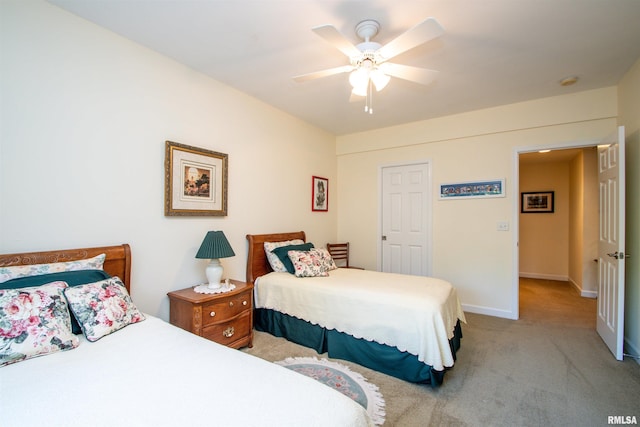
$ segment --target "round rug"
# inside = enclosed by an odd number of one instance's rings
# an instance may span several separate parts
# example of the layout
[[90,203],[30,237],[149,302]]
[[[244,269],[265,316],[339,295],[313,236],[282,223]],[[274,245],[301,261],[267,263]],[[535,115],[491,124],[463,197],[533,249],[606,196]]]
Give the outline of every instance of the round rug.
[[358,373],[353,371],[347,366],[324,359],[318,359],[314,357],[299,357],[297,358],[289,358],[275,363],[316,380],[340,392],[358,403],[366,409],[370,417],[375,425],[382,425],[385,419],[384,400],[377,386],[367,381],[365,377]]

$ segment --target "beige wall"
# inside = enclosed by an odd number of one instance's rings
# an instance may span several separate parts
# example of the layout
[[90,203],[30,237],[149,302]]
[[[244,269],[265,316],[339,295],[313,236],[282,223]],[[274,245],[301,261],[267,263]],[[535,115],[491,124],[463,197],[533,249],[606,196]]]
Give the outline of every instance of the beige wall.
[[[550,146],[557,148],[593,144],[615,130],[617,108],[616,87],[585,92],[482,110],[389,128],[337,137],[338,169],[338,239],[351,241],[354,264],[374,269],[378,267],[379,221],[379,170],[382,165],[428,160],[432,167],[432,193],[437,196],[439,183],[506,178],[506,198],[440,201],[433,197],[433,275],[449,280],[457,287],[465,310],[511,318],[518,316],[517,288],[518,266],[517,236],[519,203],[517,153]],[[499,221],[509,221],[509,232],[497,231]]]
[[[141,310],[168,319],[167,292],[203,282],[206,261],[193,258],[207,230],[224,230],[237,256],[221,260],[227,277],[244,279],[247,249],[245,234],[305,230],[311,241],[326,242],[335,239],[337,211],[331,202],[329,213],[311,213],[311,175],[327,177],[332,187],[336,181],[335,137],[153,52],[45,2],[39,1],[0,1],[2,124],[0,144],[0,251],[4,252],[131,243],[133,256],[132,293]],[[174,141],[229,154],[228,217],[165,217],[163,213],[164,189],[164,140]]]
[[640,76],[640,60],[638,60],[621,81],[618,87],[618,93],[619,125],[625,125],[626,139],[626,252],[631,256],[626,262],[626,276],[625,339],[625,351],[640,356],[640,223],[638,219],[640,215]]

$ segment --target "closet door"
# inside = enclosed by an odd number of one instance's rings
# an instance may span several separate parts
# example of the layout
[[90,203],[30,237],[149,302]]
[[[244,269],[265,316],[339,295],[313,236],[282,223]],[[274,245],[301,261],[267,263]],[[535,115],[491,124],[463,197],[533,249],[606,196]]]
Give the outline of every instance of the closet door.
[[431,192],[430,164],[426,163],[413,164],[383,167],[381,172],[382,180],[381,263],[382,271],[396,273],[429,276],[431,272]]

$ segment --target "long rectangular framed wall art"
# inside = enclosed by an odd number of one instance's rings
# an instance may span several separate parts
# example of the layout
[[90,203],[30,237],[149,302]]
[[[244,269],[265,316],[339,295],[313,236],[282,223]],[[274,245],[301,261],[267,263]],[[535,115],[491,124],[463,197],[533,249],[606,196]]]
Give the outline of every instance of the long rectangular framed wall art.
[[439,199],[443,200],[462,199],[488,198],[505,197],[505,179],[498,179],[496,180],[487,180],[440,184],[439,193]]

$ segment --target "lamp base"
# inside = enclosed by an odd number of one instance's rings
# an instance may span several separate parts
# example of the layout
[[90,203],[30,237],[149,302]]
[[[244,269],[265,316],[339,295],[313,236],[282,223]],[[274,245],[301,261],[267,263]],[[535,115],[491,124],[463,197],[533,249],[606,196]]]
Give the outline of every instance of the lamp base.
[[209,284],[204,284],[198,285],[193,288],[196,293],[209,294],[213,294],[229,292],[237,287],[233,284],[225,282],[221,282],[219,287],[210,287]]

